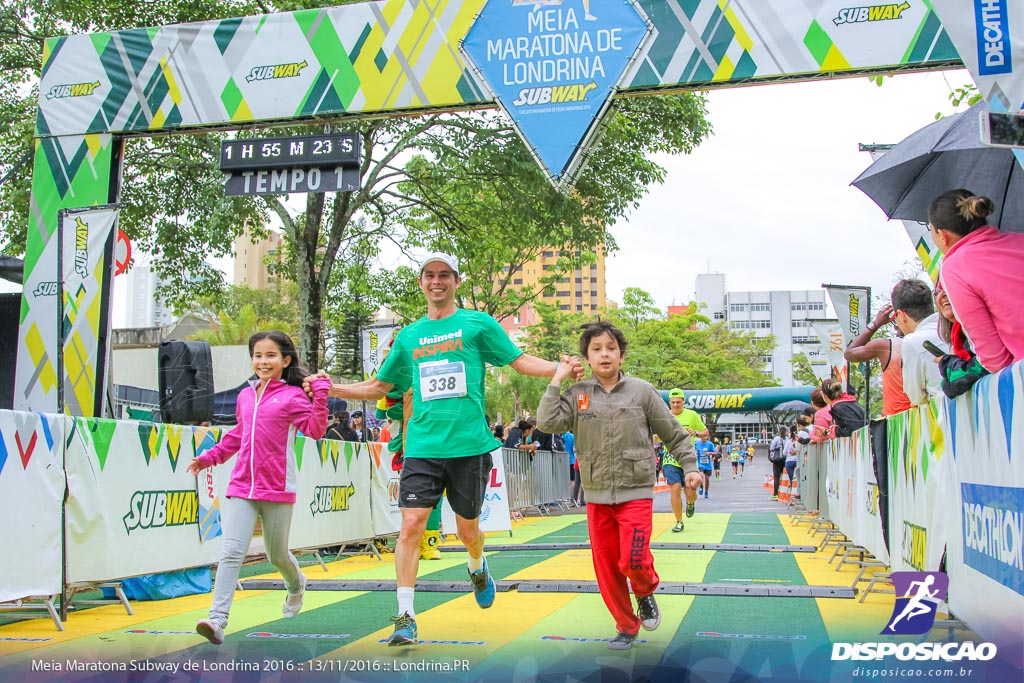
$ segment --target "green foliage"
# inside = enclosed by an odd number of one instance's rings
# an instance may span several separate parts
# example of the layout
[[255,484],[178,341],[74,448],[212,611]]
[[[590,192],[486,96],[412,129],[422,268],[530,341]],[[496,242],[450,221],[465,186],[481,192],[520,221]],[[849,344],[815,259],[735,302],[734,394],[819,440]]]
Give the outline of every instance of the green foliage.
[[271,330],[279,330],[291,336],[292,332],[286,321],[261,318],[253,305],[245,304],[233,316],[223,312],[218,316],[219,324],[217,330],[201,330],[192,335],[192,339],[204,340],[209,342],[211,346],[224,345],[246,345],[252,334],[260,331]]
[[550,378],[525,376],[507,368],[493,368],[487,372],[486,383],[486,415],[493,420],[499,415],[504,423],[535,415],[540,399],[550,382]]
[[793,356],[791,361],[794,381],[799,384],[814,386],[820,383],[811,365],[810,359],[805,353],[800,353]]
[[232,319],[240,317],[243,308],[249,308],[258,320],[268,323],[276,323],[280,327],[267,327],[262,329],[279,329],[290,334],[298,328],[298,291],[295,283],[278,281],[265,289],[257,290],[244,285],[228,286],[223,294],[204,297],[199,300],[197,313],[203,317],[213,319],[225,316]]
[[[623,371],[648,381],[658,388],[724,389],[770,386],[776,384],[762,373],[762,356],[770,354],[774,346],[774,338],[731,331],[722,323],[711,325],[707,318],[695,313],[663,319],[648,293],[640,289],[630,289],[624,299],[628,304],[608,314],[608,318],[625,332],[628,344]],[[556,358],[562,353],[578,353],[579,325],[594,318],[575,313],[567,314],[553,307],[538,307],[538,323],[527,328],[527,350],[532,354],[548,358]]]

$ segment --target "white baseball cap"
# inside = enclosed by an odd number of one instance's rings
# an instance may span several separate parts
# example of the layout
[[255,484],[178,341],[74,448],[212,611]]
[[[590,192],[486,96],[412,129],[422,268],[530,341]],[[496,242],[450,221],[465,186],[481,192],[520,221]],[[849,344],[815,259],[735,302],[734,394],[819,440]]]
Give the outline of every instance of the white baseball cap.
[[421,262],[420,275],[422,275],[423,269],[429,264],[433,262],[440,262],[448,266],[457,277],[459,275],[458,262],[454,256],[441,252],[434,252],[430,254]]

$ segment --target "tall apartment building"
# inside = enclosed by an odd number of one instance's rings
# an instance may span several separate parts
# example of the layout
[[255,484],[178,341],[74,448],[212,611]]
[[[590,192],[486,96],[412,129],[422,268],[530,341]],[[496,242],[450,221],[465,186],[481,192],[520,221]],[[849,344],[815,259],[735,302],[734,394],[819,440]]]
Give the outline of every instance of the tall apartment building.
[[167,305],[163,298],[157,298],[156,291],[160,283],[160,277],[147,261],[135,265],[127,272],[125,286],[127,296],[124,326],[130,328],[141,328],[164,327],[175,320],[173,312]]
[[267,260],[273,261],[280,250],[283,242],[283,237],[272,230],[268,238],[253,241],[253,237],[248,228],[235,241],[234,247],[235,255],[234,261],[233,284],[238,285],[245,285],[252,289],[264,289],[275,281],[275,277],[268,267]]
[[823,289],[790,291],[752,291],[732,292],[726,291],[726,276],[722,274],[700,274],[696,280],[696,300],[701,307],[701,313],[716,322],[726,321],[730,329],[754,332],[757,337],[775,336],[776,346],[772,354],[763,358],[765,375],[776,379],[782,386],[795,386],[791,358],[806,351],[806,345],[819,343],[818,337],[808,320],[826,318],[826,294]]
[[[603,247],[596,250],[596,262],[562,276],[553,291],[544,293],[536,299],[548,305],[555,305],[562,311],[591,313],[607,306],[606,289],[605,258]],[[566,251],[552,248],[542,252],[539,257],[525,264],[512,274],[512,287],[537,287],[540,278],[550,274],[560,256],[569,255]],[[521,328],[537,323],[537,318],[533,307],[527,304],[513,316],[509,316],[500,322],[514,342],[518,342],[522,336]]]

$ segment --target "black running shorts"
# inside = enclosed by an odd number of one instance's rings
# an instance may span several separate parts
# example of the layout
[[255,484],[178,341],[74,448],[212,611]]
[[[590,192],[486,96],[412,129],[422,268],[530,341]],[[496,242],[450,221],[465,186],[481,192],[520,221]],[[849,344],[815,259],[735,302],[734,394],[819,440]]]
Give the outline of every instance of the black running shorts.
[[479,517],[492,467],[492,459],[489,452],[481,455],[450,458],[405,458],[402,467],[399,490],[399,506],[411,508],[434,508],[445,491],[453,511],[462,518],[471,520]]

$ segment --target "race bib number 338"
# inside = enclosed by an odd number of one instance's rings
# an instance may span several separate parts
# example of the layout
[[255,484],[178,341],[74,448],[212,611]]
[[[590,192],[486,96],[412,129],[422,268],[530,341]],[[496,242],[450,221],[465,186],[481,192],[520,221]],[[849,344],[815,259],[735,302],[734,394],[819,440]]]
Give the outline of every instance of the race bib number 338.
[[467,386],[464,362],[442,362],[440,363],[424,363],[419,366],[420,397],[422,401],[427,401],[448,398],[467,396]]

